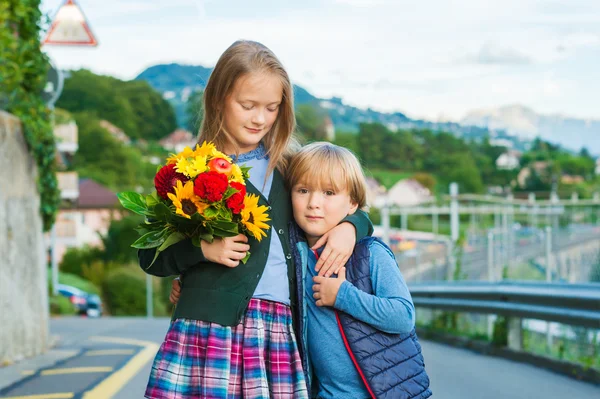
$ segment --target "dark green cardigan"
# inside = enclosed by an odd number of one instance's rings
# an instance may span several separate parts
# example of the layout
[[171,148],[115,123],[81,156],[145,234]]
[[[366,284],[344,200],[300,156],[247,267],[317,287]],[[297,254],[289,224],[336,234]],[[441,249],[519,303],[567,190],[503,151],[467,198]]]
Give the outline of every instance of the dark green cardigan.
[[[269,229],[266,236],[260,242],[249,236],[249,242],[251,255],[247,263],[231,268],[209,261],[203,256],[201,248],[193,246],[190,239],[183,240],[160,253],[153,265],[149,267],[155,253],[155,249],[141,249],[137,252],[141,269],[152,275],[164,277],[174,275],[181,275],[182,283],[181,295],[174,314],[173,318],[184,318],[212,322],[227,326],[233,326],[239,323],[263,273],[266,263],[273,229]],[[271,189],[268,200],[248,181],[247,192],[259,195],[259,205],[267,205],[271,219],[270,223],[278,234],[285,254],[288,268],[288,282],[290,286],[291,305],[296,306],[293,260],[289,246],[289,223],[293,217],[289,192],[285,187],[283,178],[279,172],[275,170]],[[356,227],[357,240],[373,233],[373,227],[365,212],[360,211],[344,219]]]

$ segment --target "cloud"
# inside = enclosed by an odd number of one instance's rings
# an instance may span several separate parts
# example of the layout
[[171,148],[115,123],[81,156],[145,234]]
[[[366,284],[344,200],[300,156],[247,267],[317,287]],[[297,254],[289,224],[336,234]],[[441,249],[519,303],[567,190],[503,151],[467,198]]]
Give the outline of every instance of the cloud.
[[[346,103],[425,116],[449,115],[457,118],[474,106],[521,102],[537,109],[600,116],[593,102],[600,90],[600,73],[595,66],[600,63],[600,0],[577,0],[550,8],[541,8],[539,0],[496,0],[488,2],[477,0],[429,0],[425,2],[402,0],[308,0],[301,2],[255,2],[203,0],[104,0],[100,2],[79,2],[101,44],[95,49],[43,47],[63,69],[83,67],[129,80],[145,68],[158,63],[177,62],[212,67],[226,47],[239,38],[261,41],[271,48],[283,62],[293,80],[320,97],[341,96]],[[42,7],[54,11],[65,0],[43,0]]]
[[473,53],[468,53],[458,57],[458,63],[462,62],[486,65],[522,65],[529,64],[533,61],[530,57],[518,51],[518,50],[507,47],[503,47],[491,42],[485,42],[479,50]]

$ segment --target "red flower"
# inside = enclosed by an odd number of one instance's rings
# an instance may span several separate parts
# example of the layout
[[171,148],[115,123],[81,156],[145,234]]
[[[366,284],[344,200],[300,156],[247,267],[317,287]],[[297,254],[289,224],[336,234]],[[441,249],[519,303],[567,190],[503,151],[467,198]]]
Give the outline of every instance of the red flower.
[[199,174],[196,178],[194,184],[194,191],[196,195],[210,202],[216,202],[221,200],[228,186],[228,181],[225,175],[217,172],[210,171]]
[[164,166],[159,170],[155,176],[154,181],[155,187],[158,195],[164,199],[168,198],[167,193],[175,193],[174,187],[176,186],[178,180],[184,184],[188,180],[186,176],[182,174],[175,171],[175,164],[169,164]]
[[230,186],[238,191],[226,200],[226,204],[228,208],[232,210],[233,214],[239,214],[244,207],[244,198],[246,194],[246,188],[243,184],[236,182],[230,182]]

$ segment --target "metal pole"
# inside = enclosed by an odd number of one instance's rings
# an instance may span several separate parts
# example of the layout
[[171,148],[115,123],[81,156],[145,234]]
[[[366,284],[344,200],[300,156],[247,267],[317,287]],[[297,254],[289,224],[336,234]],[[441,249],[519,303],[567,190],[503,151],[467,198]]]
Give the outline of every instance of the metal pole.
[[389,247],[390,243],[390,210],[386,199],[384,204],[381,210],[382,225],[383,231],[382,235],[382,239]]
[[51,261],[52,291],[52,295],[57,297],[58,293],[58,289],[57,287],[59,283],[58,278],[58,264],[56,250],[56,223],[54,223],[51,229]]
[[458,194],[458,183],[451,183],[450,186],[451,203],[450,208],[451,234],[451,241],[449,249],[450,254],[449,257],[449,267],[447,273],[448,281],[452,281],[453,274],[456,267],[456,260],[454,255],[454,251],[456,247],[459,237],[459,225]]
[[439,231],[439,215],[437,206],[433,206],[435,207],[432,207],[433,215],[432,213],[433,223],[433,232],[437,240],[437,236]]
[[[487,258],[488,268],[488,281],[492,282],[495,280],[494,271],[494,235],[492,231],[488,231],[487,240],[487,254],[488,260]],[[490,339],[493,334],[493,330],[494,316],[492,315],[488,315],[487,320],[487,334]]]
[[532,210],[529,215],[529,220],[530,226],[531,228],[535,228],[536,223],[535,206],[535,199],[536,201],[535,193],[529,193],[528,196],[528,201],[531,206]]
[[152,278],[152,276],[148,274],[146,276],[146,291],[147,313],[147,318],[149,319],[153,318],[153,303],[152,299],[153,295]]
[[[552,279],[551,261],[552,245],[552,229],[550,226],[546,226],[546,251],[545,255],[546,261],[546,281],[551,283]],[[552,345],[552,337],[550,327],[550,322],[547,322],[546,337],[547,351],[550,352]]]
[[552,227],[546,226],[545,230],[546,234],[545,233],[546,239],[545,255],[546,271],[546,282],[552,282],[551,258],[552,252]]
[[458,193],[458,183],[451,183],[450,185],[451,205],[450,209],[451,215],[450,214],[451,222],[451,238],[454,244],[458,241],[459,237],[459,222],[458,197],[457,199]]
[[407,231],[408,230],[407,225],[407,221],[408,217],[407,213],[403,211],[401,214],[401,228],[403,231]]
[[489,231],[487,237],[487,252],[488,274],[488,281],[492,282],[495,280],[494,271],[494,236],[493,232]]

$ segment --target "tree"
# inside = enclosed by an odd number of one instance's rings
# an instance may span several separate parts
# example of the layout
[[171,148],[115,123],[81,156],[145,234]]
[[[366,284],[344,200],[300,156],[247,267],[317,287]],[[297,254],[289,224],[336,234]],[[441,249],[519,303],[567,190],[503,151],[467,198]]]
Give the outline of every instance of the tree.
[[201,89],[193,93],[189,98],[186,107],[186,127],[190,132],[195,133],[199,132],[200,128],[202,124],[204,114],[203,97],[204,93]]
[[126,146],[112,137],[110,133],[101,127],[95,115],[91,113],[79,113],[74,115],[79,129],[79,147],[73,161],[73,166],[80,176],[90,178],[114,191],[134,190],[139,186],[144,186],[145,191],[150,191],[156,167],[145,161],[138,149]]
[[99,119],[105,119],[123,130],[129,137],[149,140],[162,138],[177,128],[175,112],[169,103],[145,81],[131,81],[125,82],[113,77],[97,75],[87,70],[72,71],[70,77],[65,80],[63,92],[56,105],[72,113],[83,112],[95,113]]
[[375,168],[384,166],[384,149],[386,141],[389,138],[390,132],[384,125],[377,123],[368,124],[364,123],[359,125],[358,141],[359,153],[360,157],[368,168]]
[[326,116],[323,110],[311,104],[307,103],[305,104],[301,104],[296,107],[296,120],[299,133],[308,141],[316,141],[325,139],[325,133],[323,127],[324,121]]

